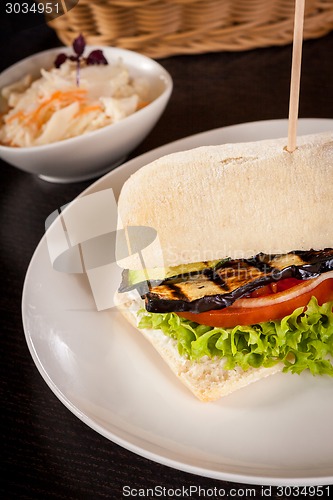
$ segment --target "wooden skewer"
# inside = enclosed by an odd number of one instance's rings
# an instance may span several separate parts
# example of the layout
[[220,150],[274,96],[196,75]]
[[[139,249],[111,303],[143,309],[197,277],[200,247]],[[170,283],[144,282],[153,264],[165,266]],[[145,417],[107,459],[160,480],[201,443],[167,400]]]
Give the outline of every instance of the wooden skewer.
[[297,130],[297,126],[299,103],[300,86],[301,66],[302,53],[303,31],[304,20],[305,0],[295,0],[295,11],[294,30],[291,77],[290,96],[289,109],[288,138],[287,151],[291,153],[296,150]]
[[67,13],[68,10],[66,4],[64,0],[61,0],[61,3],[63,8],[63,12],[66,13]]

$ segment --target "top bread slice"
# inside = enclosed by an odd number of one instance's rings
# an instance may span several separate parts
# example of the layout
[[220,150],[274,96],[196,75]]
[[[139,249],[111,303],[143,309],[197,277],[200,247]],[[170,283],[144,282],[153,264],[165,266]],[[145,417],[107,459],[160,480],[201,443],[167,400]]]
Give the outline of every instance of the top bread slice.
[[126,181],[122,189],[118,203],[119,227],[140,226],[150,227],[157,231],[157,237],[154,242],[146,247],[140,256],[134,254],[117,262],[123,267],[133,269],[142,268],[142,257],[145,267],[168,267],[186,263],[218,259],[226,257],[245,258],[260,253],[285,253],[295,250],[321,249],[332,246],[333,186],[333,132],[299,137],[297,150],[290,154],[285,148],[287,142],[286,138],[253,142],[200,147],[193,150],[167,155],[141,168]]

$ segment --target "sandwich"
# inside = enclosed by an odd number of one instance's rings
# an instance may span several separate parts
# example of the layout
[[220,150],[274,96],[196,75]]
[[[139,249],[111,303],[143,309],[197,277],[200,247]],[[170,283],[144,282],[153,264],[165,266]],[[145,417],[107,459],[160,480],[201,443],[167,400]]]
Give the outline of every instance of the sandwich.
[[115,301],[127,320],[149,340],[177,377],[202,401],[213,401],[262,378],[282,371],[300,374],[307,369],[314,375],[333,376],[333,226],[333,132],[298,137],[298,148],[292,153],[286,151],[286,138],[253,142],[201,147],[165,156],[139,169],[123,185],[118,202],[119,228],[130,234],[131,228],[152,228],[157,237],[140,251],[132,251],[143,246],[127,239],[128,253],[117,261],[124,270]]

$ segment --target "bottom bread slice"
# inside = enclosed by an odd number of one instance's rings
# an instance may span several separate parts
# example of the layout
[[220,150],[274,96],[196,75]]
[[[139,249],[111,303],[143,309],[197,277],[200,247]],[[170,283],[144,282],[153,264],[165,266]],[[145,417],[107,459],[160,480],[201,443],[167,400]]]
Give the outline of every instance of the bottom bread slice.
[[251,368],[245,371],[239,367],[229,370],[224,370],[224,360],[219,358],[209,358],[207,355],[199,360],[191,360],[179,354],[176,340],[164,334],[161,330],[147,329],[139,329],[137,325],[137,312],[142,306],[141,299],[131,292],[129,293],[116,294],[115,298],[115,302],[117,306],[126,319],[137,329],[142,333],[147,340],[151,343],[181,382],[186,385],[199,400],[207,402],[216,400],[250,384],[268,376],[282,371],[283,365],[284,364],[280,363],[269,368]]

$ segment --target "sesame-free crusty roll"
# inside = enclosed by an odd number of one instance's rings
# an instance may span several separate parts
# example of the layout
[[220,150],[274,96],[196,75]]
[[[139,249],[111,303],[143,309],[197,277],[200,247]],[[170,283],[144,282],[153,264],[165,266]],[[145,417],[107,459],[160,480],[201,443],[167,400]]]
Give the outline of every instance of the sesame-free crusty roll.
[[[117,262],[125,268],[123,282],[114,299],[125,318],[151,343],[178,378],[202,401],[213,401],[262,378],[292,367],[301,352],[300,360],[309,359],[309,367],[313,373],[333,374],[325,353],[331,353],[326,328],[333,297],[333,273],[331,256],[333,239],[333,132],[299,137],[297,150],[292,153],[285,151],[286,139],[265,140],[257,142],[204,147],[165,156],[145,166],[132,175],[123,186],[119,200],[119,228],[125,228],[129,256]],[[306,283],[292,283],[289,290],[257,299],[246,295],[247,286],[254,283],[257,289],[268,283],[246,272],[239,283],[229,271],[244,272],[244,264],[267,276],[279,264],[279,270],[286,268],[289,274],[280,275],[276,279],[296,277]],[[218,314],[223,307],[233,315],[255,310],[257,320],[250,323],[235,323],[213,331],[212,338],[210,328],[218,325],[203,321],[202,313],[211,310],[192,305],[205,300]],[[131,242],[131,227],[137,228],[148,227],[156,230],[157,236],[153,242]],[[206,334],[210,340],[199,358],[192,350]],[[268,272],[260,260],[250,259],[246,264],[236,260],[266,255],[276,257],[268,261]],[[260,362],[245,365],[236,361],[251,352]],[[223,300],[237,282],[237,302]],[[220,346],[237,334],[239,343],[233,343],[234,352]],[[191,330],[195,321],[202,331],[188,341],[187,329]],[[285,309],[286,303],[292,306],[288,313],[272,317],[274,307]],[[143,308],[150,318],[148,322],[139,323]],[[306,286],[309,292],[305,302],[298,302]],[[288,318],[294,311],[297,316],[292,319],[289,333]],[[140,279],[147,283],[148,290],[142,291]],[[234,357],[235,363],[226,364],[227,356]],[[176,303],[184,303],[190,307],[176,308]],[[178,266],[186,265],[184,275]],[[269,363],[261,362],[267,354]],[[317,354],[313,352],[314,346],[319,346]],[[192,273],[194,268],[198,270],[195,278]],[[191,289],[193,297],[184,292]],[[300,263],[301,253],[305,259],[310,258]],[[193,267],[192,263],[208,267]],[[231,258],[230,269],[226,257]],[[164,311],[170,316],[165,321]],[[193,323],[180,323],[185,319]],[[188,348],[184,354],[183,343]],[[186,315],[181,311],[193,311]],[[176,318],[176,327],[171,323]],[[311,337],[311,342],[302,341]]]
[[[141,168],[125,182],[120,195],[118,206],[121,227],[132,226],[148,226],[156,229],[158,239],[144,251],[145,266],[151,268],[162,264],[166,267],[187,263],[225,258],[247,258],[260,252],[269,253],[285,253],[295,250],[321,249],[332,245],[333,187],[333,132],[298,137],[298,149],[291,154],[284,149],[288,140],[284,138],[254,142],[199,147],[192,150],[167,155]],[[123,267],[133,269],[142,267],[142,262],[135,254],[123,261]]]

